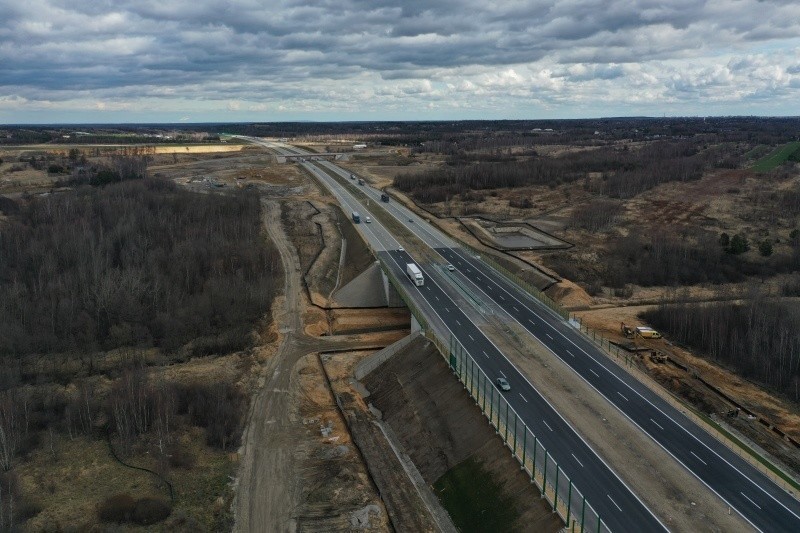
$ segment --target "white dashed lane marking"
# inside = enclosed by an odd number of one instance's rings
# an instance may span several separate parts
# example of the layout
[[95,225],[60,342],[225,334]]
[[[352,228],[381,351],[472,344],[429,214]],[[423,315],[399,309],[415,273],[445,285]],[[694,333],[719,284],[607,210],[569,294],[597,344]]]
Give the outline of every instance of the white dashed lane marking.
[[622,512],[622,510],[616,502],[612,499],[610,495],[607,495],[607,496],[619,511]]
[[756,507],[760,510],[762,508],[757,504],[750,498],[742,492],[739,493],[741,494]]
[[696,454],[692,451],[690,451],[691,454],[701,462],[705,465],[707,466],[707,463]]

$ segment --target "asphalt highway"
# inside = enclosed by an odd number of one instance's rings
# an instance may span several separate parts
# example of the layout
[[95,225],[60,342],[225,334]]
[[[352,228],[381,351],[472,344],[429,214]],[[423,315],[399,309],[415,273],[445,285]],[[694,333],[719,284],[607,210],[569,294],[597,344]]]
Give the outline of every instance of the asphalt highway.
[[[331,162],[303,162],[335,194],[345,208],[369,213],[369,209],[384,209],[440,255],[445,263],[453,263],[458,277],[483,299],[501,307],[508,315],[571,368],[638,427],[757,529],[763,531],[800,531],[800,502],[749,463],[722,444],[675,408],[611,361],[589,340],[572,326],[470,252],[461,247],[417,215],[396,202],[380,203],[380,191],[367,186],[358,188],[375,200],[368,207],[338,182],[320,170],[322,168],[347,180],[351,174]],[[490,379],[499,376],[507,377],[512,389],[502,397],[549,451],[553,459],[583,493],[610,531],[651,531],[666,529],[634,494],[548,404],[528,381],[457,305],[446,286],[447,278],[430,264],[421,264],[405,252],[396,251],[400,243],[376,220],[371,224],[361,224],[362,233],[372,233],[366,238],[377,245],[378,255],[401,279],[405,278],[405,262],[416,262],[423,271],[427,283],[419,288],[408,282],[407,289],[424,302],[423,310],[435,314],[434,322],[459,340]],[[283,146],[290,153],[301,153],[296,148]]]

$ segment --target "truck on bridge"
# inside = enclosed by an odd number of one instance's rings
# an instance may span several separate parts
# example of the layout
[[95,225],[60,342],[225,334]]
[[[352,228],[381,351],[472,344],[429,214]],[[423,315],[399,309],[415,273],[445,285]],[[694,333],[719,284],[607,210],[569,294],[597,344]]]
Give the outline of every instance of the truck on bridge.
[[420,286],[424,286],[424,279],[422,274],[419,268],[416,264],[412,263],[408,263],[406,267],[406,271],[407,275],[411,281],[415,283],[415,285]]
[[360,215],[358,212],[354,211],[353,211],[351,216],[354,223],[360,223]]

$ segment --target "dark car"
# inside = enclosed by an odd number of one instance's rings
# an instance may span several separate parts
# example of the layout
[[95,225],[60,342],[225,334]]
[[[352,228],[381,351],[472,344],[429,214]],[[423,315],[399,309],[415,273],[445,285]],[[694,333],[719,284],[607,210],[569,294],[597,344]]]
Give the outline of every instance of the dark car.
[[498,388],[502,390],[503,391],[508,391],[511,389],[510,385],[506,379],[502,377],[498,377],[496,381]]

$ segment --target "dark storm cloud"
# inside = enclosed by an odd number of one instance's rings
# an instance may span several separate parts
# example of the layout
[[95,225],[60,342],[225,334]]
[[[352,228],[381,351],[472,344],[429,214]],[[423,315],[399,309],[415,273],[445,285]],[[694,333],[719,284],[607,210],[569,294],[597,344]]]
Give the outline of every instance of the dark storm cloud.
[[[268,99],[316,98],[346,93],[350,81],[364,94],[388,94],[375,84],[395,80],[428,80],[421,90],[397,94],[432,95],[438,89],[430,81],[456,86],[459,76],[473,76],[468,87],[483,90],[514,90],[523,95],[526,87],[535,86],[557,91],[567,83],[595,83],[636,75],[650,62],[709,57],[780,39],[796,39],[800,34],[800,9],[795,2],[744,0],[584,0],[438,1],[333,0],[311,1],[107,0],[0,0],[0,96],[57,101],[81,98],[125,98]],[[701,73],[678,73],[660,86],[680,94],[725,81],[708,83]],[[797,73],[795,61],[782,70],[788,77]],[[642,75],[632,81],[644,83],[651,78]],[[795,80],[787,77],[785,86],[795,86]]]

